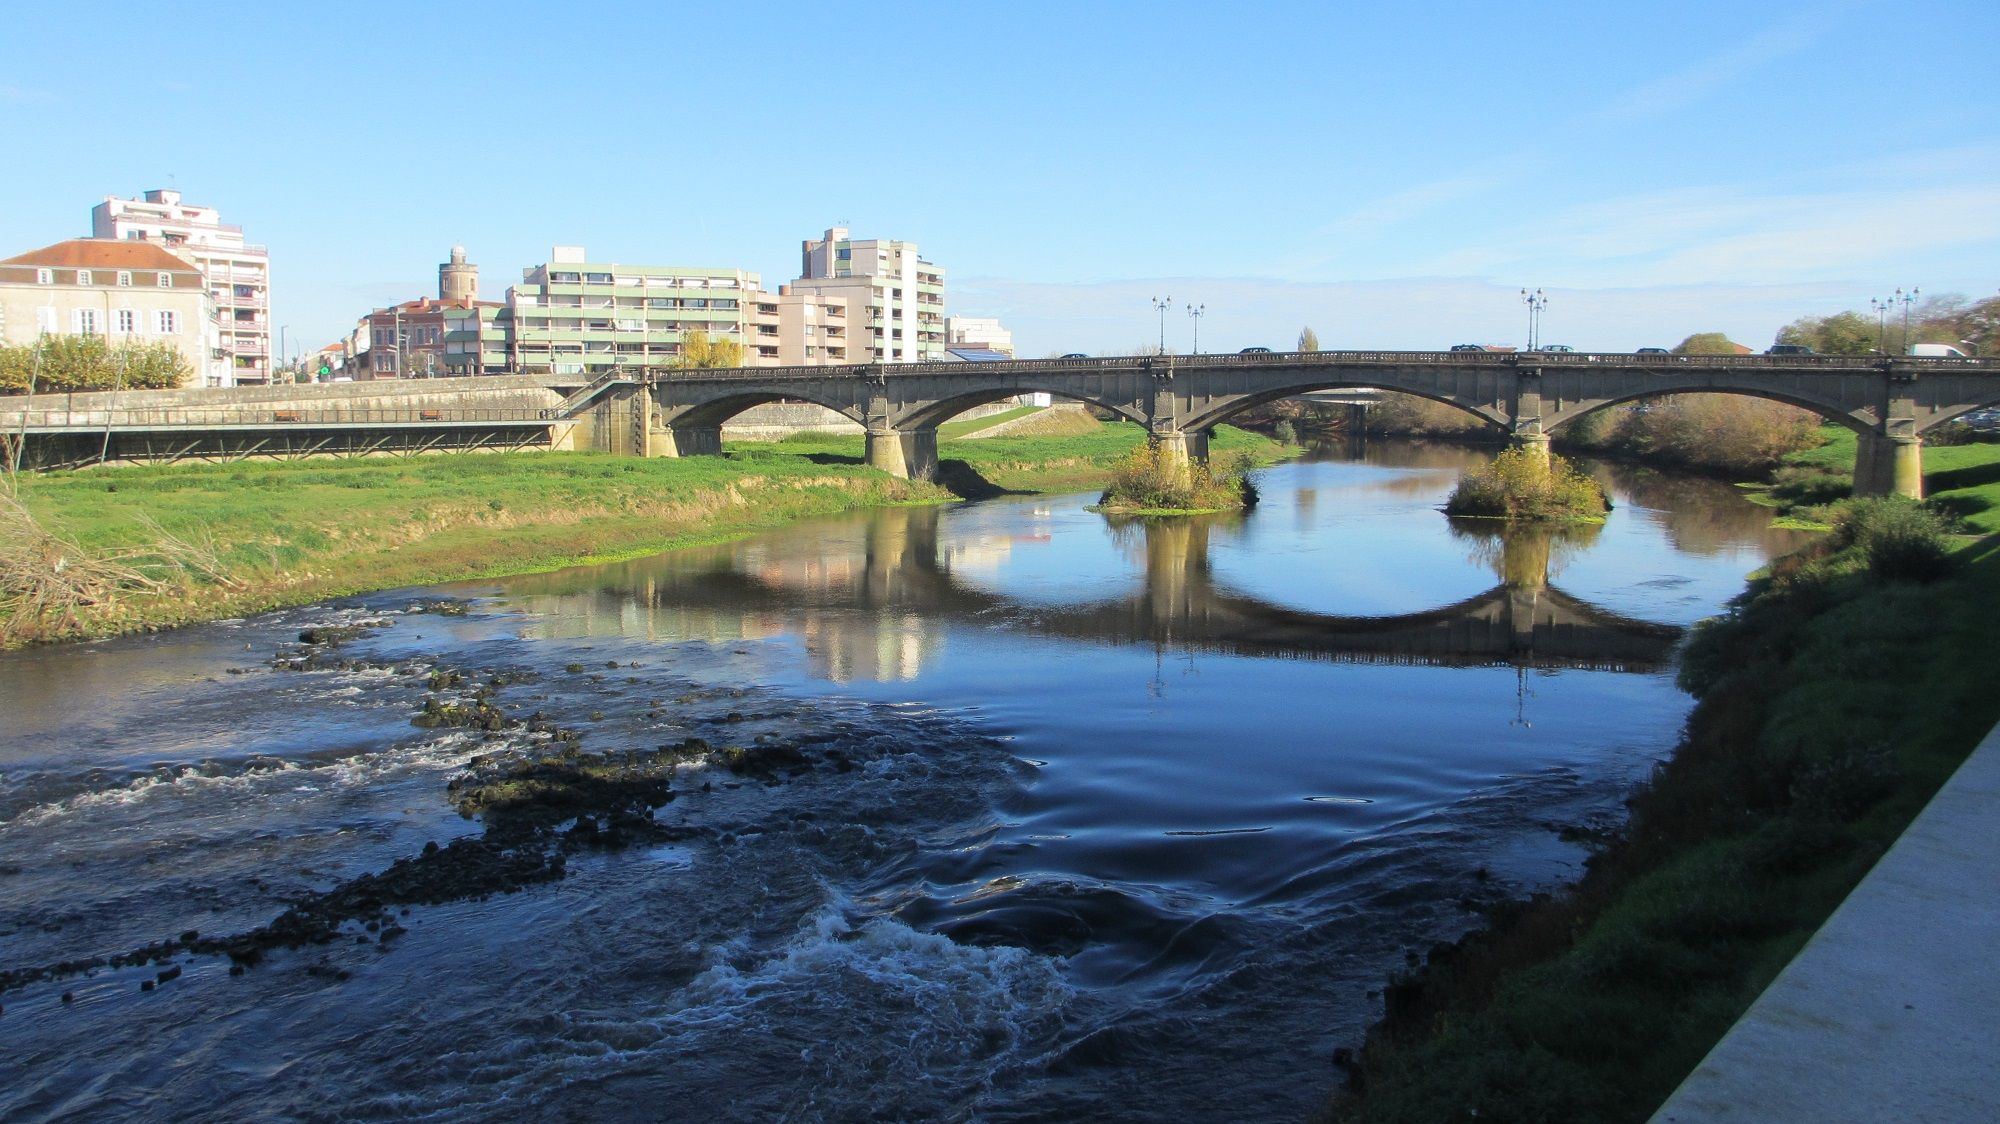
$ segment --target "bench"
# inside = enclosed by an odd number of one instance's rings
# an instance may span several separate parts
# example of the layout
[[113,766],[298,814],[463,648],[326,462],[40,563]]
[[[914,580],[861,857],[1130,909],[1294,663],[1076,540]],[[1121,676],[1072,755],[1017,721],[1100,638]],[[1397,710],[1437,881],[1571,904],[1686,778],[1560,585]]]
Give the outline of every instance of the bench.
[[274,420],[278,422],[297,422],[301,420],[299,412],[286,410],[274,411]]
[[435,409],[425,409],[420,412],[420,419],[424,421],[435,421],[442,420],[443,415],[441,410]]

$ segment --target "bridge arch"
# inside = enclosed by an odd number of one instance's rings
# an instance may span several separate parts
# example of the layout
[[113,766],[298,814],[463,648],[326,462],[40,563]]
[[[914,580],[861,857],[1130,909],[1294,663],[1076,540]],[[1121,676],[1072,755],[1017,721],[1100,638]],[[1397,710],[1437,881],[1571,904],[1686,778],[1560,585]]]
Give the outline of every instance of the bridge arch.
[[1707,394],[1754,398],[1804,409],[1827,421],[1861,434],[1873,433],[1878,424],[1873,407],[1845,410],[1837,404],[1773,388],[1722,387],[1695,385],[1666,388],[1648,388],[1637,393],[1574,402],[1544,414],[1542,419],[1543,431],[1554,434],[1586,417],[1613,406],[1692,394]]
[[1959,420],[1967,414],[2000,405],[2000,398],[1996,398],[1992,401],[1968,406],[1947,412],[1942,411],[1923,421],[1915,428],[1919,435],[1930,430]]
[[1181,421],[1183,431],[1207,432],[1237,414],[1268,403],[1319,391],[1372,390],[1405,394],[1446,405],[1466,413],[1504,432],[1510,427],[1510,419],[1489,402],[1470,404],[1451,395],[1384,381],[1351,378],[1330,380],[1321,378],[1253,392],[1211,403],[1203,410]]
[[1130,404],[1084,394],[1050,385],[1018,384],[990,386],[933,401],[919,402],[891,415],[888,425],[899,431],[932,429],[967,410],[1021,395],[1039,393],[1109,411],[1124,419],[1145,426],[1149,419]]
[[704,401],[692,403],[655,402],[654,413],[657,423],[673,429],[702,429],[719,428],[737,415],[757,406],[778,402],[804,403],[824,407],[861,426],[866,426],[866,413],[851,403],[813,394],[808,388],[789,386],[782,388],[732,388],[729,392]]

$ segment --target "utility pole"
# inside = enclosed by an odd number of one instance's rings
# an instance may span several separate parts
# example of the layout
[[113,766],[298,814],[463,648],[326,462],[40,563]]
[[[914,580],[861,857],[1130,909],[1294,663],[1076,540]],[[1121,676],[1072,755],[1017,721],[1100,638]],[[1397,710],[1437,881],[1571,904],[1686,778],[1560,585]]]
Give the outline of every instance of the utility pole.
[[1163,355],[1167,354],[1164,344],[1164,316],[1166,311],[1171,308],[1173,297],[1169,296],[1153,298],[1153,305],[1159,317],[1159,354]]
[[1187,310],[1193,324],[1193,333],[1192,354],[1199,355],[1199,319],[1205,312],[1205,305],[1189,304]]
[[1893,298],[1876,298],[1870,297],[1870,307],[1878,313],[1878,331],[1877,352],[1886,357],[1888,353],[1886,346],[1886,314],[1894,303]]

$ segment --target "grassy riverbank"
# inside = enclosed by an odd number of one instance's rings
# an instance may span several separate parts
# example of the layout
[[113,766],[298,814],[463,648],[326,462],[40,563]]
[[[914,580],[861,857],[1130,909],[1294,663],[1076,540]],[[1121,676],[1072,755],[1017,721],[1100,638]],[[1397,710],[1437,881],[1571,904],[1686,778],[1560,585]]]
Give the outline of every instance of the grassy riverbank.
[[[0,645],[103,635],[175,625],[400,586],[532,572],[639,555],[742,535],[797,520],[859,507],[947,501],[952,494],[938,485],[896,480],[863,465],[861,437],[812,435],[775,444],[731,443],[725,457],[641,460],[582,453],[491,454],[120,468],[19,477],[18,501],[39,526],[0,524],[0,553],[11,567],[74,574],[81,559],[104,562],[105,578],[62,614],[0,621]],[[941,451],[1007,491],[1066,491],[1101,485],[1112,463],[1145,440],[1138,426],[1115,425],[1079,437],[946,441]],[[1250,434],[1225,430],[1216,446],[1274,460],[1283,447]],[[39,530],[55,537],[28,541]]]
[[[1322,1114],[1325,1120],[1386,1122],[1491,1119],[1562,1121],[1643,1121],[1806,941],[2000,716],[1989,608],[2000,601],[2000,535],[1957,540],[1957,573],[1928,585],[1909,581],[1863,520],[1770,567],[1727,616],[1700,628],[1685,657],[1682,682],[1699,698],[1677,752],[1631,801],[1631,819],[1568,892],[1498,910],[1489,928],[1431,953],[1423,967],[1393,982],[1385,993],[1386,1015],[1349,1071],[1352,1084]],[[1926,450],[1932,488],[1969,504],[2000,498],[2000,445]],[[1968,520],[1988,527],[1995,511],[1989,502]],[[1872,525],[1896,534],[1893,518]]]

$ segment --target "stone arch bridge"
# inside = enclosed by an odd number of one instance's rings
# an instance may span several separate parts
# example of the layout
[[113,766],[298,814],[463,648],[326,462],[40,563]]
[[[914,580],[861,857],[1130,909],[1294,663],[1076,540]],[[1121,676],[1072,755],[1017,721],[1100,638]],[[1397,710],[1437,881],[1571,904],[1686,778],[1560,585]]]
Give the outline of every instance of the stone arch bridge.
[[[590,382],[520,376],[219,391],[175,391],[73,396],[60,407],[0,408],[0,427],[107,459],[117,436],[119,449],[232,447],[203,435],[230,433],[270,455],[507,445],[597,449],[647,457],[719,453],[723,423],[753,406],[779,401],[817,403],[866,428],[868,462],[901,477],[929,476],[937,465],[937,426],[965,409],[1037,391],[1087,404],[1140,425],[1174,454],[1203,460],[1213,427],[1258,404],[1301,394],[1333,390],[1386,390],[1414,394],[1464,409],[1521,443],[1544,449],[1550,435],[1592,412],[1620,402],[1694,392],[1741,394],[1800,406],[1858,433],[1857,492],[1920,494],[1922,433],[1973,409],[2000,402],[2000,359],[1798,356],[1684,356],[1657,354],[1339,351],[780,368],[619,372]],[[42,463],[81,463],[81,456],[51,456]]]
[[2000,360],[1807,356],[1699,356],[1575,353],[1342,352],[1070,359],[759,370],[697,371],[604,380],[579,392],[602,407],[643,402],[648,420],[630,452],[646,455],[694,455],[719,451],[722,421],[751,406],[782,398],[810,401],[834,410],[868,430],[868,462],[900,476],[927,476],[937,467],[936,426],[966,409],[1017,394],[1040,392],[1085,403],[1146,427],[1153,438],[1181,455],[1203,460],[1212,427],[1253,406],[1304,393],[1336,389],[1382,389],[1413,394],[1462,408],[1523,443],[1544,447],[1551,434],[1600,408],[1632,400],[1692,392],[1740,394],[1797,405],[1853,430],[1860,438],[1857,491],[1917,495],[1921,487],[1921,434],[1968,411],[2000,401]]

